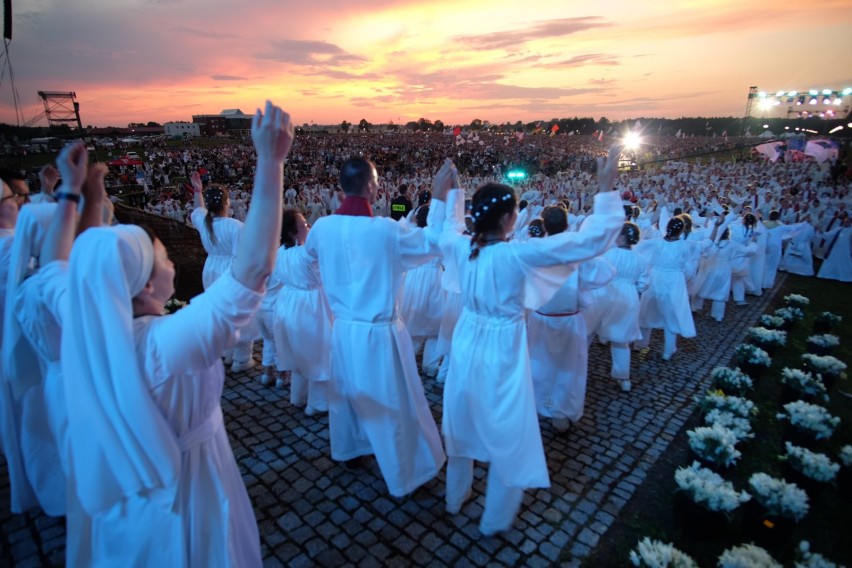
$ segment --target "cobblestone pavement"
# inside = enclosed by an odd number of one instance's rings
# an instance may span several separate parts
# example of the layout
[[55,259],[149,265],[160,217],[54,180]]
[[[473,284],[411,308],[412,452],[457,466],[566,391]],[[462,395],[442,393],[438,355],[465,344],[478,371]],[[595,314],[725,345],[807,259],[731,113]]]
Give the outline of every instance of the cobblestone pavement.
[[[327,416],[308,418],[301,409],[289,405],[289,389],[275,390],[258,384],[259,367],[228,377],[222,402],[227,429],[256,514],[266,566],[359,566],[482,565],[575,566],[594,548],[692,413],[694,396],[709,384],[708,372],[715,366],[728,363],[734,349],[773,296],[768,292],[745,307],[730,304],[723,324],[709,318],[709,303],[696,318],[697,338],[679,341],[678,351],[670,362],[661,360],[662,332],[655,332],[649,348],[632,356],[633,391],[625,394],[609,376],[609,348],[594,344],[589,355],[588,391],[584,418],[568,433],[558,432],[544,419],[541,428],[552,484],[550,489],[527,491],[515,526],[510,532],[486,539],[477,531],[484,503],[484,469],[475,468],[474,496],[455,517],[444,513],[444,473],[405,499],[390,497],[372,457],[363,469],[351,471],[330,459]],[[59,566],[64,562],[65,521],[38,514],[10,515],[6,463],[0,459],[0,565],[31,566]],[[425,389],[436,420],[440,425],[443,388],[429,379]]]

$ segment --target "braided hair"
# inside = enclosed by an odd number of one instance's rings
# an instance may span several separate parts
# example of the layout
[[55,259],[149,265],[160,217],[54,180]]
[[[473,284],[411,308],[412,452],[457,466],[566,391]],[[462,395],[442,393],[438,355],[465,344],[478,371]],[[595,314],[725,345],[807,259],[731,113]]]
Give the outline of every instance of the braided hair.
[[287,208],[283,210],[280,241],[286,249],[297,245],[295,238],[298,232],[298,217],[301,213],[297,208]]
[[744,224],[746,234],[749,235],[753,234],[757,223],[757,217],[751,213],[746,213],[743,218],[743,226]]
[[693,220],[689,214],[684,213],[679,216],[682,220],[684,224],[684,228],[683,233],[685,239],[692,232],[693,226]]
[[628,248],[637,244],[641,237],[641,231],[638,225],[628,221],[623,224],[621,231],[621,235],[628,246]]
[[667,224],[665,233],[665,237],[670,239],[680,237],[684,229],[684,224],[683,220],[679,217],[672,217]]
[[212,243],[216,244],[216,238],[213,227],[213,223],[214,217],[222,215],[227,201],[225,189],[221,186],[217,185],[211,185],[204,191],[204,202],[207,209],[207,214],[205,217],[205,223]]
[[471,251],[469,259],[474,261],[478,256],[481,248],[487,244],[484,239],[486,233],[499,230],[503,215],[513,212],[518,204],[513,188],[502,184],[494,183],[486,183],[477,190],[473,196],[471,203],[471,210],[473,222],[473,231],[471,241]]
[[631,205],[627,205],[627,204],[623,206],[625,214],[626,219],[628,220],[632,218],[633,212],[633,206]]

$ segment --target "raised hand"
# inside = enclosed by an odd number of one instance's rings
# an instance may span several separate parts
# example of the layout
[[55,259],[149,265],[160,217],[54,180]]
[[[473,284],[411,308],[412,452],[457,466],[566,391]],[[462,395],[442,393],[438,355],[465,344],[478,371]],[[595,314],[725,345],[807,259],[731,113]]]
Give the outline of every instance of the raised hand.
[[597,158],[597,168],[599,187],[599,191],[610,191],[614,189],[614,185],[618,172],[618,159],[623,148],[623,145],[614,144],[609,149],[607,158]]
[[264,113],[258,109],[252,121],[251,134],[258,156],[258,160],[270,160],[282,162],[288,154],[292,145],[294,137],[294,127],[289,114],[267,100]]
[[457,182],[457,171],[451,159],[447,158],[433,178],[432,191],[432,199],[444,200],[448,191],[453,188],[454,182]]
[[202,192],[203,188],[201,177],[197,170],[191,173],[189,178],[193,193],[198,193]]
[[81,141],[77,141],[65,146],[61,151],[57,159],[57,165],[63,181],[63,188],[70,193],[79,194],[83,185],[86,180],[88,156],[84,143]]
[[51,195],[59,179],[59,172],[56,168],[49,164],[43,166],[39,172],[39,176],[42,192],[47,195]]
[[103,163],[99,162],[91,165],[88,169],[85,182],[82,188],[82,192],[83,196],[87,201],[100,199],[104,197],[106,190],[105,191],[104,179],[108,171],[108,167]]

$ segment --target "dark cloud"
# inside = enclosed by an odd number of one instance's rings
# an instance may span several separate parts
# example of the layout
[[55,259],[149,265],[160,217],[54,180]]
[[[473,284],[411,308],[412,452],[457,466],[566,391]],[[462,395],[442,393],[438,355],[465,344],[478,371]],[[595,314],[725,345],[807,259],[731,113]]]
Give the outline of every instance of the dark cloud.
[[519,47],[531,41],[547,38],[562,37],[588,30],[609,27],[615,25],[597,16],[583,17],[550,20],[537,23],[525,29],[510,31],[503,31],[486,34],[457,36],[454,40],[468,46],[480,49],[506,49]]
[[274,60],[295,65],[313,65],[340,66],[355,63],[361,63],[369,61],[365,57],[348,53],[336,45],[322,41],[296,40],[280,40],[271,44],[265,51],[256,56],[261,59]]

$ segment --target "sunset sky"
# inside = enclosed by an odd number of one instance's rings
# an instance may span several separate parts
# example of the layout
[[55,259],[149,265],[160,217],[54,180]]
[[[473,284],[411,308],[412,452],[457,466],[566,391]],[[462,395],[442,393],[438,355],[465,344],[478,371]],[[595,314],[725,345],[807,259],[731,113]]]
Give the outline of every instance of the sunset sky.
[[[84,126],[125,125],[130,122],[190,120],[193,114],[214,114],[228,107],[251,113],[267,98],[289,110],[297,123],[336,124],[343,120],[403,123],[423,117],[448,124],[467,123],[476,118],[497,122],[580,116],[616,120],[639,117],[742,116],[751,84],[767,91],[818,88],[840,89],[852,86],[852,4],[847,0],[750,0],[686,1],[464,0],[417,2],[402,0],[242,0],[13,0],[14,30],[9,50],[25,121],[41,110],[37,90],[76,91]],[[16,123],[8,70],[0,86],[0,122]]]

